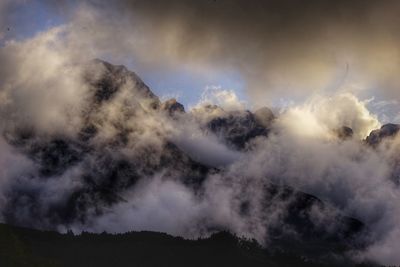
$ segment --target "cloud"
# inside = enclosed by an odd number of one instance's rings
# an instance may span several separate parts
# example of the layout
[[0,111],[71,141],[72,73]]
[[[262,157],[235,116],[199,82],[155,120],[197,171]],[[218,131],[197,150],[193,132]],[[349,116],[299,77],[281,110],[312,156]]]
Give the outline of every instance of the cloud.
[[207,86],[203,92],[200,100],[196,107],[200,108],[205,105],[215,105],[227,111],[234,111],[243,110],[246,108],[246,104],[244,101],[240,101],[238,97],[233,90],[225,90],[220,87],[216,86]]
[[[7,197],[4,188],[8,188],[12,182],[13,178],[21,175],[25,175],[34,169],[31,163],[25,156],[21,155],[13,148],[1,137],[0,140],[0,169],[1,167],[0,176],[0,187],[4,189],[0,191],[0,210],[3,210],[7,203]],[[1,212],[0,217],[0,221],[4,221],[3,215]]]
[[210,133],[204,133],[197,125],[193,124],[192,125],[178,128],[179,132],[174,134],[171,139],[179,148],[186,153],[193,159],[199,162],[208,166],[215,167],[222,167],[230,164],[236,161],[241,155],[241,153],[230,149],[225,145],[220,142],[217,137]]
[[380,127],[380,124],[376,116],[370,113],[365,105],[368,103],[358,100],[353,94],[347,93],[340,93],[329,96],[315,95],[309,99],[303,104],[289,108],[282,115],[280,119],[280,124],[284,124],[286,128],[300,134],[316,137],[328,138],[334,136],[336,130],[343,126],[353,128],[354,136],[360,139],[365,138],[371,131]]
[[[344,212],[362,220],[371,228],[372,242],[363,254],[388,265],[399,261],[397,245],[400,208],[397,171],[399,138],[391,139],[375,148],[368,147],[361,141],[371,130],[380,127],[377,117],[367,109],[368,103],[356,96],[370,87],[386,97],[398,98],[398,63],[398,2],[355,1],[345,2],[310,1],[306,3],[282,1],[246,2],[218,0],[188,3],[181,1],[118,1],[112,5],[102,1],[88,1],[74,5],[62,1],[64,12],[57,3],[48,3],[68,19],[68,23],[20,41],[8,39],[0,49],[0,109],[1,129],[6,140],[0,139],[1,188],[0,203],[4,221],[12,209],[17,222],[48,228],[102,231],[155,230],[180,235],[194,236],[210,233],[208,226],[230,229],[238,234],[256,238],[261,241],[268,232],[268,227],[280,221],[287,203],[277,203],[267,216],[262,203],[265,185],[271,183],[287,185],[317,196]],[[237,69],[247,80],[248,93],[253,97],[253,104],[264,103],[275,98],[304,100],[288,106],[271,126],[270,136],[254,138],[246,152],[239,152],[229,148],[205,128],[204,122],[232,110],[245,109],[246,105],[232,91],[211,87],[203,96],[202,102],[188,113],[171,118],[161,111],[150,109],[133,79],[112,80],[121,82],[119,90],[106,101],[93,102],[93,87],[83,79],[89,67],[95,80],[103,75],[107,69],[88,65],[89,60],[104,56],[118,62],[135,60],[141,68],[182,64],[192,71],[211,72],[215,69]],[[68,171],[48,177],[40,173],[41,160],[29,154],[31,150],[54,137],[67,139],[83,155],[78,163],[65,166]],[[172,142],[180,152],[203,164],[221,168],[218,173],[211,172],[205,178],[201,194],[181,182],[188,176],[173,159],[165,162],[165,152],[171,157],[177,156],[166,148]],[[79,199],[90,207],[67,221],[48,216],[58,207],[64,207],[74,194],[81,194]],[[78,138],[84,126],[97,126],[95,136],[84,144],[89,150],[79,150]],[[25,128],[34,129],[35,133],[30,143],[12,148],[18,131]],[[111,197],[119,196],[119,201],[108,203],[92,192],[105,184]],[[334,131],[343,126],[352,127],[354,139],[342,140],[334,137]],[[251,206],[249,216],[243,216],[241,206],[246,200]],[[137,184],[133,180],[130,166],[143,179]],[[203,107],[207,103],[219,105],[223,108]],[[110,181],[112,175],[120,175],[122,180]],[[0,15],[9,11],[0,6]],[[115,169],[121,172],[111,173]]]
[[[162,1],[129,1],[119,0],[112,3],[100,0],[76,3],[67,1],[46,2],[60,16],[64,16],[70,27],[69,36],[74,40],[76,51],[89,49],[86,53],[105,56],[115,62],[134,62],[136,67],[143,72],[149,69],[167,69],[172,66],[183,66],[190,72],[212,73],[223,70],[227,71],[236,70],[246,81],[246,88],[254,106],[275,103],[281,99],[302,100],[315,92],[330,92],[344,89],[360,96],[381,94],[388,98],[399,98],[397,87],[398,81],[398,59],[399,50],[397,44],[400,37],[397,30],[399,3],[395,1],[319,1],[309,0],[306,4],[289,1],[277,1],[273,0],[253,3],[241,0],[202,1],[194,3],[178,0],[166,2]],[[206,13],[208,20],[202,19]]]
[[106,209],[105,214],[98,217],[94,217],[93,225],[88,229],[83,229],[97,232],[101,232],[105,231],[115,233],[125,232],[134,230],[149,230],[166,232],[175,235],[194,237],[199,234],[196,228],[196,223],[202,215],[204,207],[197,202],[192,192],[182,184],[171,181],[162,181],[159,176],[152,179],[139,185],[133,190],[123,196],[126,201],[118,204],[114,206],[110,209]]
[[[288,123],[281,127],[278,134],[271,135],[266,139],[258,139],[254,145],[255,150],[228,168],[230,175],[237,177],[248,177],[250,181],[266,179],[273,183],[289,185],[316,196],[351,216],[359,219],[369,226],[372,244],[362,255],[367,258],[376,260],[383,264],[395,264],[399,259],[393,242],[398,233],[400,207],[399,203],[400,193],[397,186],[398,176],[393,174],[393,167],[398,163],[398,152],[394,152],[397,147],[398,138],[388,141],[377,150],[368,147],[358,140],[352,139],[344,141],[333,139],[320,138],[319,134],[325,133],[315,119],[311,129],[315,134],[304,134],[303,130],[294,131]],[[290,117],[296,121],[303,118],[299,117]],[[310,124],[303,124],[306,128]]]
[[[283,97],[296,99],[306,97],[311,93],[326,90],[335,90],[343,86],[360,87],[365,91],[372,88],[390,97],[400,97],[397,93],[398,53],[398,2],[394,1],[377,2],[373,1],[309,1],[305,4],[291,1],[269,1],[250,3],[246,1],[203,1],[192,3],[177,0],[166,3],[162,1],[117,1],[113,4],[109,4],[104,1],[91,1],[79,6],[76,13],[71,12],[75,26],[73,34],[87,44],[113,56],[117,60],[130,55],[140,65],[149,67],[179,64],[184,65],[192,71],[211,72],[216,69],[236,69],[246,78],[248,91],[254,103],[264,104]],[[206,13],[208,20],[202,19]],[[119,40],[118,44],[110,40]]]
[[81,105],[84,100],[87,90],[81,78],[81,70],[69,49],[67,40],[63,40],[62,36],[65,32],[65,27],[56,27],[33,38],[23,42],[9,41],[0,49],[0,58],[4,64],[0,69],[1,83],[0,81],[1,106],[0,111],[5,119],[1,122],[8,127],[12,124],[29,126],[49,132],[53,129],[64,128],[63,132],[75,127],[79,122],[73,120],[78,119]]

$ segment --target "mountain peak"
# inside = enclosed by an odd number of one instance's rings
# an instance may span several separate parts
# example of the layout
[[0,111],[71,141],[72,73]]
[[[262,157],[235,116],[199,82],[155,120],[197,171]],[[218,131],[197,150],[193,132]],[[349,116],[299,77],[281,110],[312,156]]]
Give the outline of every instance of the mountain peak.
[[128,70],[124,65],[115,65],[100,59],[93,59],[90,63],[86,71],[85,76],[86,81],[90,83],[96,90],[94,94],[96,102],[106,101],[110,99],[124,86],[130,86],[139,97],[151,100],[150,105],[154,108],[159,107],[161,103],[159,99],[142,80],[135,72]]
[[386,138],[393,137],[400,131],[400,125],[398,124],[394,124],[390,123],[384,125],[379,129],[372,131],[368,137],[366,139],[367,144],[374,146],[377,145]]

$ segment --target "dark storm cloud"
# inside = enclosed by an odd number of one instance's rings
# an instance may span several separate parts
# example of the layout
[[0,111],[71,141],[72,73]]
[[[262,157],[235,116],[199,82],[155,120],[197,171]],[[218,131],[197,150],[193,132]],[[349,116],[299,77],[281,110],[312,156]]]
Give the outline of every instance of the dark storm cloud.
[[[252,96],[272,96],[276,97],[289,96],[304,96],[312,92],[327,88],[340,86],[343,79],[350,82],[361,83],[366,87],[380,85],[385,93],[398,96],[397,90],[399,65],[398,56],[400,51],[397,45],[400,38],[399,28],[400,22],[400,3],[396,1],[198,1],[159,1],[118,1],[112,6],[103,2],[97,2],[96,9],[108,11],[111,7],[116,17],[122,16],[134,28],[139,28],[142,35],[138,37],[147,45],[139,49],[145,56],[145,62],[162,64],[165,59],[170,62],[197,64],[202,68],[209,68],[215,66],[238,69],[246,79]],[[124,27],[124,31],[130,32],[129,27]]]
[[101,51],[119,61],[130,56],[139,67],[148,68],[167,67],[171,65],[185,65],[189,70],[209,73],[218,69],[236,70],[245,78],[247,91],[255,104],[265,104],[281,98],[302,99],[315,92],[343,90],[357,92],[379,88],[379,93],[387,97],[399,97],[398,85],[400,81],[397,74],[400,70],[399,58],[400,50],[397,44],[400,40],[400,2],[396,1],[265,1],[223,0],[185,1],[181,0],[165,1],[158,0],[150,1],[112,1],[94,0],[81,2],[69,1],[47,2],[57,13],[66,17],[75,25],[73,30],[77,40],[82,43],[91,43]]

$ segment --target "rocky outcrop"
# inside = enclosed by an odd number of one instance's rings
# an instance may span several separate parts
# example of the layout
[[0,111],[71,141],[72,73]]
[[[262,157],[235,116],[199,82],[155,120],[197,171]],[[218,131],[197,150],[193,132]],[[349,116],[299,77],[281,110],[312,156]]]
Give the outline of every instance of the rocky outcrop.
[[161,107],[163,111],[164,110],[167,111],[170,116],[174,116],[176,114],[180,114],[185,113],[185,111],[184,106],[180,103],[174,98],[172,98],[162,103]]
[[248,142],[252,139],[258,136],[267,136],[269,132],[269,128],[265,127],[264,125],[270,126],[267,120],[271,118],[269,115],[265,116],[262,116],[266,114],[261,112],[256,115],[249,111],[233,111],[229,112],[225,112],[223,115],[214,118],[208,122],[207,127],[224,141],[230,146],[235,149],[245,149]]
[[397,135],[400,129],[400,125],[396,124],[385,124],[379,129],[372,131],[366,139],[366,143],[372,146],[375,146],[382,142],[385,139],[393,137]]
[[335,133],[339,139],[343,140],[350,139],[352,138],[354,133],[352,129],[351,128],[346,126],[343,126],[335,130]]

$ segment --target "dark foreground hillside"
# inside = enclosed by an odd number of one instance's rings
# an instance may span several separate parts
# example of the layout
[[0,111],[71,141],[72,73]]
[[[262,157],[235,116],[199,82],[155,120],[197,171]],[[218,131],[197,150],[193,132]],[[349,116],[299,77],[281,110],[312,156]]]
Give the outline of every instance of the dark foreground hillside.
[[294,253],[272,252],[263,249],[254,242],[239,239],[226,232],[221,232],[208,238],[195,241],[180,238],[161,233],[149,232],[134,232],[116,235],[108,234],[94,234],[84,233],[78,236],[71,234],[60,234],[56,232],[34,230],[9,226],[0,223],[0,266],[4,267],[13,266],[72,266],[76,267],[83,266],[87,267],[94,266],[175,266],[277,266],[281,267],[290,266],[374,266],[372,265],[355,265],[343,259],[335,263],[332,257],[324,262],[312,262]]

